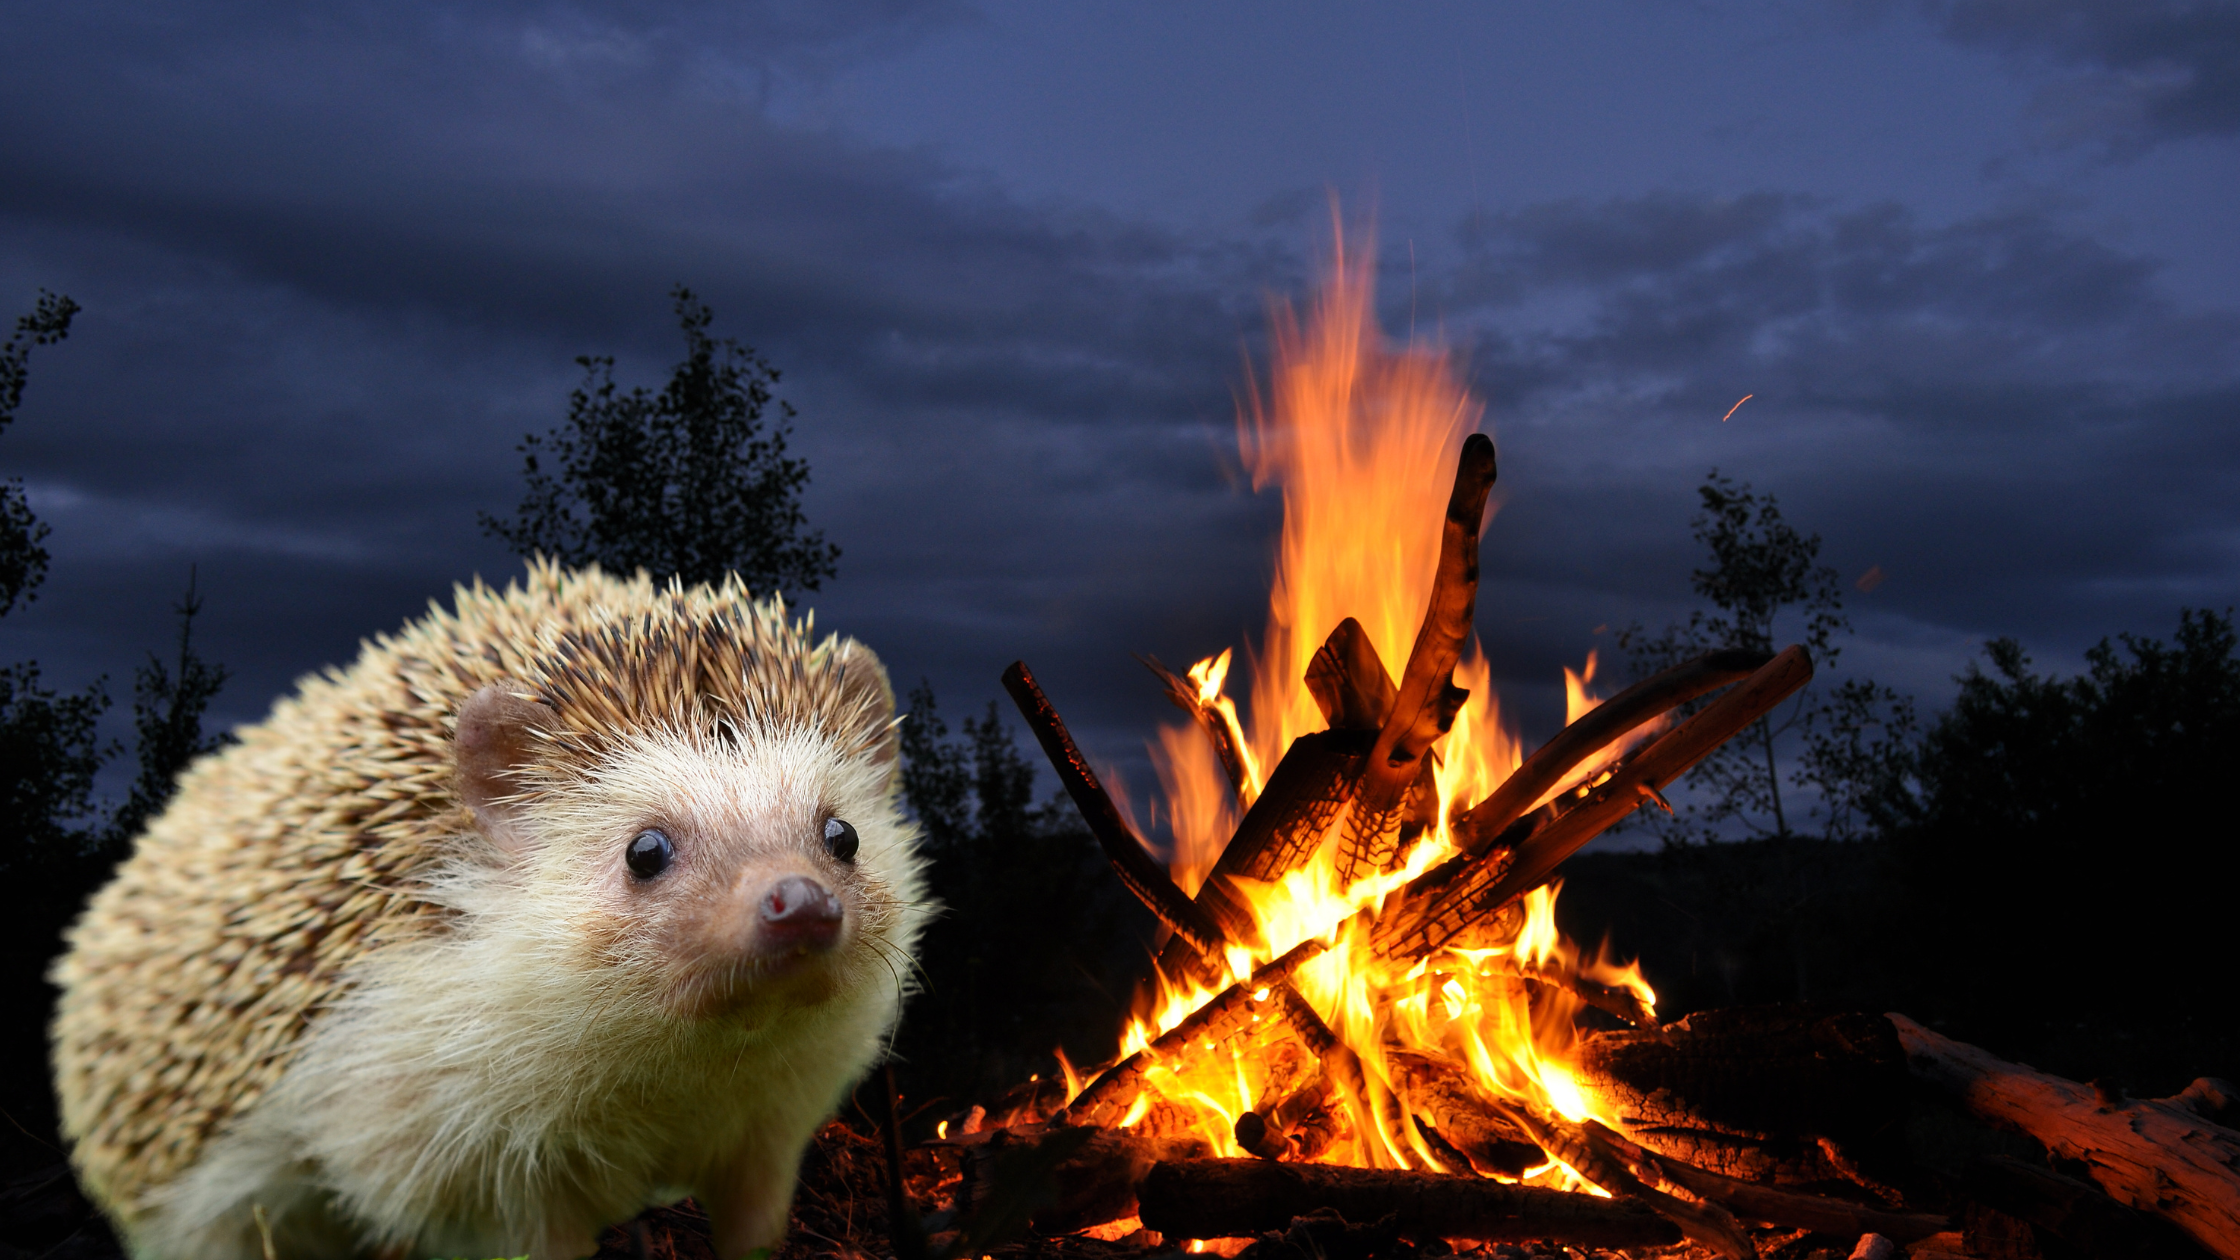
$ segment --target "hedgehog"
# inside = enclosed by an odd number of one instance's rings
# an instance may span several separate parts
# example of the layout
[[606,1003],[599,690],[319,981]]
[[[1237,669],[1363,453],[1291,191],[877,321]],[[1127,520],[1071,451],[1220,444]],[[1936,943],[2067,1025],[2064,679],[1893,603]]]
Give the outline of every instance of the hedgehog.
[[660,584],[536,561],[501,593],[476,581],[395,634],[367,641],[353,665],[308,677],[233,745],[190,766],[171,802],[74,925],[51,977],[62,993],[50,1035],[61,1111],[79,1178],[142,1260],[252,1260],[257,1257],[589,1256],[603,1227],[689,1194],[704,1207],[726,1260],[780,1240],[805,1146],[892,1038],[927,908],[915,830],[899,810],[894,696],[878,658],[850,638],[811,643],[813,622],[741,586]]

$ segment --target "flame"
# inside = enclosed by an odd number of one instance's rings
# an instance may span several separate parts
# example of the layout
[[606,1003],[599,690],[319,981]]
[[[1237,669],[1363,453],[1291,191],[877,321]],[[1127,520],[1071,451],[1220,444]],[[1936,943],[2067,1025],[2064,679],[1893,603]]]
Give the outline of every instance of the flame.
[[[1292,741],[1327,725],[1304,681],[1312,656],[1343,617],[1357,619],[1396,684],[1431,596],[1443,513],[1461,446],[1483,417],[1450,352],[1437,345],[1388,346],[1373,319],[1372,256],[1340,238],[1328,283],[1303,321],[1286,304],[1273,307],[1273,362],[1265,382],[1254,379],[1240,409],[1237,440],[1256,489],[1280,485],[1285,510],[1264,637],[1246,656],[1247,715],[1226,694],[1233,652],[1207,657],[1187,672],[1200,708],[1224,724],[1242,755],[1244,783],[1234,785],[1196,723],[1165,727],[1150,747],[1176,838],[1172,869],[1185,890],[1195,891]],[[1579,997],[1535,978],[1582,976],[1655,1002],[1638,969],[1582,956],[1555,925],[1556,884],[1527,895],[1515,934],[1399,964],[1375,957],[1355,916],[1456,851],[1448,819],[1483,798],[1520,764],[1521,745],[1497,707],[1490,666],[1473,639],[1454,675],[1471,696],[1436,749],[1437,817],[1399,867],[1340,887],[1333,844],[1271,883],[1237,879],[1234,890],[1256,917],[1264,942],[1252,951],[1231,947],[1223,986],[1311,937],[1331,946],[1292,975],[1292,987],[1361,1060],[1362,1095],[1343,1084],[1338,1094],[1351,1129],[1318,1158],[1379,1167],[1453,1168],[1458,1154],[1412,1120],[1395,1095],[1393,1049],[1431,1051],[1459,1064],[1491,1096],[1567,1118],[1617,1122],[1567,1067]],[[1263,1111],[1313,1069],[1231,1041],[1227,1051],[1158,1062],[1120,1124],[1186,1125],[1224,1154],[1239,1155],[1234,1122],[1247,1110]],[[1143,1013],[1123,1032],[1121,1055],[1136,1054],[1218,993],[1189,979],[1159,976]],[[1574,720],[1595,707],[1593,653],[1580,671],[1565,670],[1568,717]],[[1553,1161],[1525,1175],[1534,1184],[1582,1184]],[[1606,771],[1616,752],[1574,775],[1566,790]],[[1083,1084],[1068,1065],[1069,1096]]]

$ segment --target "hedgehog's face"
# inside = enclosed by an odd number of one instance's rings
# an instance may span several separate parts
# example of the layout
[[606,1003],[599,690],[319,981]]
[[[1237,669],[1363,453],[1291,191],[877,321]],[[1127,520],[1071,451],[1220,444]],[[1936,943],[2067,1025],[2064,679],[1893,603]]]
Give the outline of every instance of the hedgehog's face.
[[[539,785],[517,801],[489,795],[477,813],[498,816],[484,831],[520,856],[536,912],[576,924],[584,956],[607,978],[683,1019],[742,1018],[753,1024],[875,984],[895,983],[888,960],[898,873],[910,858],[891,798],[892,763],[877,752],[849,758],[818,732],[797,729],[742,738],[664,733],[633,737],[587,772]],[[467,768],[469,726],[462,714],[462,770]]]

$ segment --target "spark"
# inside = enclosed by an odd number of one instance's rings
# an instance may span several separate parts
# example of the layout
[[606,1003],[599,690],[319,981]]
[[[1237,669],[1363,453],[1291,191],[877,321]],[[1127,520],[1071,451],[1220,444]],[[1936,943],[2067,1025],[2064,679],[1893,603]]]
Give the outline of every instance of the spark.
[[1742,404],[1754,397],[1754,393],[1747,394],[1735,404],[1722,418],[1722,423],[1726,422]]

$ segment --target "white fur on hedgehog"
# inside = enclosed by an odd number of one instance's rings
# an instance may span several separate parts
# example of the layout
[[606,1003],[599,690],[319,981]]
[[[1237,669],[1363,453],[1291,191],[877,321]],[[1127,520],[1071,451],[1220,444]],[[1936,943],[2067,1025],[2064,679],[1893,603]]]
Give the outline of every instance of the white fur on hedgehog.
[[[874,656],[849,640],[810,646],[805,629],[739,588],[674,588],[539,565],[501,596],[478,586],[286,699],[238,745],[190,769],[177,797],[72,932],[55,1032],[58,1085],[81,1176],[147,1260],[249,1260],[262,1254],[254,1209],[263,1208],[281,1256],[590,1254],[598,1228],[689,1192],[710,1209],[725,1257],[778,1240],[805,1142],[879,1053],[896,1017],[924,908],[916,838],[897,810],[892,693]],[[839,946],[789,970],[699,943],[735,940],[739,898],[791,873],[832,885],[847,908]],[[502,794],[463,784],[450,722],[471,697],[492,686],[543,714]],[[621,864],[631,837],[656,822],[677,836],[679,882],[638,881]],[[824,819],[846,819],[861,840],[852,864],[823,848]]]

